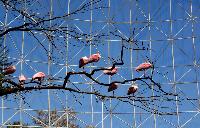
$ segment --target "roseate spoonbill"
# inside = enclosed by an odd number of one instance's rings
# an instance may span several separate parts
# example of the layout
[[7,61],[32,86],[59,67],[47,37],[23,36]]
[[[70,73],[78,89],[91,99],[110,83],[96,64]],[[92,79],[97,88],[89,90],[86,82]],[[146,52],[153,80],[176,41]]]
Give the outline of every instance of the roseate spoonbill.
[[94,62],[98,62],[100,60],[101,56],[99,52],[95,53],[97,54],[93,54],[89,57],[90,63]]
[[153,65],[151,63],[147,62],[141,64],[137,67],[136,68],[135,70],[137,71],[137,72],[146,70],[153,67]]
[[24,75],[20,75],[19,78],[19,83],[20,87],[24,87],[23,86],[26,80],[26,77]]
[[98,62],[99,61],[101,57],[99,52],[95,53],[97,54],[93,54],[89,57],[85,57],[87,56],[81,58],[79,61],[79,68],[86,66],[85,65],[89,63]]
[[16,67],[14,66],[9,66],[5,68],[3,72],[4,75],[7,75],[12,74],[16,71]]
[[79,68],[83,67],[84,66],[89,63],[89,58],[85,56],[86,57],[82,57],[79,61]]
[[34,74],[31,81],[36,80],[38,80],[40,83],[40,85],[43,79],[44,79],[45,75],[43,72],[36,72],[38,73]]
[[109,92],[113,91],[118,88],[118,84],[117,83],[113,83],[109,86],[108,91]]
[[145,71],[148,69],[153,67],[153,65],[149,62],[145,62],[141,64],[134,69],[138,72],[140,71],[144,71],[144,77],[145,75]]
[[[117,73],[118,69],[116,67],[111,70],[104,70],[103,73],[107,75],[111,75],[111,76]],[[111,67],[107,68],[109,69],[113,68]]]
[[136,84],[132,84],[134,85],[131,85],[131,87],[129,87],[127,94],[128,95],[133,94],[138,90],[138,86]]

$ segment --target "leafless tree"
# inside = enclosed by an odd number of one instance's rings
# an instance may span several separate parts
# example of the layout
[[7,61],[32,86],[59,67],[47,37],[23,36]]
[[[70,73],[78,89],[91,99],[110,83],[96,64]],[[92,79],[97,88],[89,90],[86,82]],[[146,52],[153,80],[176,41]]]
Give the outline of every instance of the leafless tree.
[[[12,123],[9,123],[10,126],[7,126],[7,128],[21,128],[22,127],[19,121],[16,121]],[[22,123],[23,127],[24,128],[29,128],[27,126],[29,125],[27,124],[23,124]]]
[[[65,127],[74,128],[78,128],[78,125],[76,125],[76,117],[75,119],[76,113],[72,111],[74,110],[69,110],[65,111],[68,113],[68,117],[67,114],[63,115],[63,113],[59,113],[56,109],[50,112],[51,120],[51,121],[55,123],[53,126],[56,127]],[[46,127],[42,124],[48,124],[49,118],[49,113],[41,110],[42,111],[37,111],[37,116],[36,116],[38,120],[32,120],[35,122],[33,123],[44,127]]]
[[[116,99],[121,101],[138,107],[146,111],[157,114],[171,114],[164,112],[160,111],[154,108],[155,104],[153,104],[152,100],[157,101],[161,98],[165,98],[167,100],[172,100],[175,98],[170,98],[178,95],[171,93],[165,91],[160,84],[153,79],[154,73],[154,67],[148,76],[141,77],[137,77],[132,79],[128,79],[121,81],[111,81],[111,83],[105,83],[94,78],[95,74],[104,70],[113,70],[116,66],[120,66],[124,65],[124,54],[125,50],[148,50],[148,47],[143,46],[143,42],[140,42],[132,38],[126,38],[119,34],[116,34],[115,30],[109,33],[110,34],[121,39],[121,49],[119,54],[120,59],[112,62],[112,68],[105,68],[103,67],[94,69],[89,72],[83,71],[79,71],[67,72],[66,76],[64,77],[64,81],[62,85],[58,84],[50,83],[48,84],[46,83],[41,86],[39,82],[31,81],[27,81],[23,84],[35,84],[35,86],[31,86],[19,87],[19,83],[11,79],[2,79],[2,83],[8,84],[0,91],[0,96],[4,96],[9,94],[13,94],[19,92],[28,92],[36,90],[55,89],[78,93],[83,94],[92,94],[96,96],[99,100]],[[71,17],[79,13],[84,13],[89,10],[94,9],[106,8],[106,5],[102,5],[99,3],[103,0],[91,0],[74,10],[69,13],[65,13],[60,16],[55,16],[52,11],[48,11],[42,15],[33,11],[27,11],[23,4],[18,0],[11,0],[13,1],[5,0],[1,0],[1,4],[5,9],[11,11],[15,17],[22,17],[17,20],[21,21],[17,25],[9,26],[2,27],[0,31],[0,37],[2,37],[9,33],[22,31],[26,32],[36,39],[37,41],[43,48],[45,50],[49,60],[54,61],[56,60],[54,55],[55,49],[61,55],[66,51],[60,51],[58,46],[66,47],[64,41],[57,42],[58,37],[62,36],[65,40],[67,35],[74,39],[79,41],[84,45],[93,45],[88,42],[94,42],[96,46],[102,38],[107,37],[106,33],[100,33],[96,35],[91,36],[91,33],[81,33],[76,30],[76,28],[65,25],[58,24],[65,20],[69,21]],[[66,84],[70,82],[70,77],[78,75],[83,75],[91,80],[96,83],[106,88],[110,86],[114,83],[122,84],[139,81],[140,82],[149,89],[154,91],[158,93],[158,95],[142,97],[131,95],[121,96],[106,94],[102,93],[98,91],[84,91],[66,86]],[[52,49],[50,53],[38,37],[37,33],[42,33],[49,41],[51,45],[53,50]],[[33,4],[33,0],[26,0],[26,4]],[[137,101],[141,103],[141,106],[132,103],[133,101]],[[129,48],[127,44],[135,46],[134,48]],[[93,4],[92,8],[91,8],[90,4]],[[45,115],[43,112],[39,114]],[[56,116],[57,113],[54,112]],[[41,3],[37,3],[38,5]]]
[[[50,112],[50,119],[52,123],[53,121],[52,127],[62,127],[75,128],[79,128],[79,125],[77,125],[76,113],[71,109],[65,110],[65,112],[59,112],[59,111],[55,109],[51,111]],[[46,127],[46,123],[47,125],[49,121],[49,112],[47,111],[39,110],[37,111],[36,112],[36,118],[32,118],[33,124],[34,125],[44,127]],[[20,121],[14,121],[13,123],[9,123],[7,127],[8,128],[22,128],[20,127],[26,128],[30,127],[30,124],[26,123],[20,123]],[[85,127],[88,128],[94,128],[93,126],[89,125]]]

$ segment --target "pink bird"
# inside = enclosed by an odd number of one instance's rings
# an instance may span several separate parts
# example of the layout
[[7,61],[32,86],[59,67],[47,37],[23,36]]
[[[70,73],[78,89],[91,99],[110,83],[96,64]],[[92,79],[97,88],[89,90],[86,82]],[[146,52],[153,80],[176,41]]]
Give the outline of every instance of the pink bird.
[[39,72],[35,74],[34,74],[31,81],[36,80],[38,80],[40,83],[41,85],[41,81],[44,79],[45,75],[43,72]]
[[5,68],[3,74],[6,75],[12,74],[16,71],[16,67],[14,66],[9,66]]
[[94,62],[98,62],[100,60],[101,56],[99,52],[95,53],[97,54],[93,54],[89,57],[90,63]]
[[132,84],[134,85],[131,85],[131,87],[129,87],[127,94],[128,95],[133,94],[138,90],[138,86],[136,84]]
[[84,66],[89,63],[89,58],[85,56],[86,57],[82,57],[79,61],[79,68],[83,67]]
[[[111,76],[117,73],[118,69],[116,67],[111,70],[104,70],[103,73],[107,75],[111,75]],[[107,68],[109,69],[113,68],[111,67]]]
[[116,90],[118,88],[118,84],[117,83],[113,83],[109,86],[108,91],[109,92]]
[[98,51],[96,54],[92,54],[90,57],[86,57],[86,56],[81,58],[79,61],[79,68],[83,67],[84,66],[89,63],[98,62],[99,61],[101,57]]
[[23,86],[26,80],[26,77],[24,75],[20,75],[19,78],[19,83],[20,87],[24,87]]
[[153,65],[151,63],[147,62],[141,64],[137,67],[136,68],[135,70],[138,72],[141,71],[144,71],[148,69],[153,67]]

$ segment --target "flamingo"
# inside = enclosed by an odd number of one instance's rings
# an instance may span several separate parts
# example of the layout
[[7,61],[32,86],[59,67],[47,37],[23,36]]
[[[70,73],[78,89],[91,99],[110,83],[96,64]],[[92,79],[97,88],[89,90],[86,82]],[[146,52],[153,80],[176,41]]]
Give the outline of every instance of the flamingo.
[[118,88],[118,84],[117,83],[113,83],[109,86],[108,91],[109,92],[116,90]]
[[128,95],[133,94],[138,90],[138,86],[136,84],[132,84],[134,85],[131,85],[131,87],[129,87],[127,94]]
[[24,75],[20,75],[19,78],[19,83],[20,87],[24,87],[23,86],[26,80],[26,77]]
[[6,75],[12,74],[16,71],[16,67],[13,65],[14,66],[9,66],[5,68],[3,74]]
[[43,72],[36,72],[38,73],[34,74],[31,81],[36,80],[38,80],[40,83],[40,85],[43,79],[44,79],[45,75]]
[[89,63],[98,62],[100,60],[101,56],[99,52],[95,53],[97,54],[92,54],[91,56],[87,57],[86,56],[82,57],[79,61],[79,68],[83,67],[87,64]]
[[[111,76],[117,73],[118,69],[116,67],[111,70],[104,70],[103,73],[107,75],[111,75]],[[107,68],[109,69],[113,68],[111,67]]]
[[144,77],[145,75],[145,71],[148,70],[148,69],[153,67],[153,65],[149,62],[145,62],[141,64],[134,69],[138,72],[140,71],[144,71]]

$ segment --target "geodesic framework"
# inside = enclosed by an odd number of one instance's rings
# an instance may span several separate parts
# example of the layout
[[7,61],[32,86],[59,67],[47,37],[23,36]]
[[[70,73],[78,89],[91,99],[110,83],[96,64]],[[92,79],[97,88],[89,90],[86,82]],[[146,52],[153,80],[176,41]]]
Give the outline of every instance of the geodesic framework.
[[[24,123],[31,127],[41,127],[32,121],[37,120],[45,127],[56,127],[56,124],[64,115],[67,120],[75,119],[74,123],[82,127],[90,126],[106,128],[129,127],[137,128],[142,127],[194,127],[198,125],[199,111],[199,52],[198,54],[199,42],[198,30],[199,24],[199,1],[190,0],[186,1],[180,0],[160,0],[156,1],[148,0],[106,0],[98,4],[99,7],[104,6],[107,8],[92,9],[87,11],[59,21],[58,24],[75,28],[80,33],[87,33],[92,37],[89,41],[84,38],[78,41],[69,35],[64,38],[62,36],[56,37],[56,49],[53,49],[52,45],[47,37],[44,33],[35,33],[37,40],[28,32],[11,32],[6,34],[3,38],[3,44],[9,48],[9,59],[17,67],[17,71],[13,74],[12,79],[17,80],[19,74],[24,74],[30,79],[35,72],[42,71],[46,73],[50,79],[46,79],[45,84],[62,84],[66,73],[70,71],[91,71],[96,68],[112,66],[113,60],[117,61],[120,59],[122,43],[122,38],[126,40],[131,39],[135,41],[125,41],[125,47],[123,56],[124,64],[117,66],[119,70],[116,76],[107,76],[100,72],[95,75],[95,79],[108,83],[117,80],[122,80],[144,77],[143,73],[139,73],[135,71],[135,67],[146,60],[150,60],[154,65],[154,73],[152,76],[153,80],[161,85],[162,89],[169,93],[179,94],[175,96],[166,95],[155,90],[156,86],[150,84],[150,88],[140,81],[136,81],[139,87],[139,89],[131,103],[120,100],[116,98],[107,98],[103,99],[93,95],[83,94],[61,90],[48,90],[34,91],[26,93],[19,93],[1,98],[1,127],[11,126],[12,121],[19,121],[21,125]],[[50,12],[48,16],[60,15],[64,13],[69,13],[90,0],[62,1],[51,1],[40,2],[36,1],[29,5],[24,0],[24,8],[28,12],[32,9],[40,15],[46,12]],[[92,92],[97,91],[107,95],[112,96],[112,92],[107,94],[107,88],[96,83],[83,75],[78,75],[70,77],[70,82],[65,86],[85,91]],[[83,56],[87,56],[98,51],[100,52],[102,57],[100,62],[88,65],[83,69],[78,68],[78,60]],[[13,15],[2,7],[1,26],[3,28],[18,24],[20,15]],[[128,82],[123,84],[116,90],[114,95],[119,96],[126,96],[127,88],[135,82]],[[48,122],[44,122],[38,118],[36,114],[39,109],[47,113]],[[56,109],[60,115],[54,121],[51,117],[51,111]],[[107,35],[106,38],[102,36],[95,42],[95,35],[103,34]],[[53,59],[49,59],[44,47],[49,53],[53,50],[52,55]],[[133,50],[136,48],[144,47],[144,50]],[[157,109],[159,113],[154,113],[153,109]],[[147,75],[151,74],[152,70],[148,70]],[[70,121],[66,121],[69,122],[66,127],[70,127]],[[89,7],[93,8],[93,2]],[[29,84],[26,86],[31,86],[35,84]],[[50,25],[55,23],[49,22]],[[38,43],[38,39],[42,44]],[[87,42],[87,46],[83,44]]]

